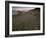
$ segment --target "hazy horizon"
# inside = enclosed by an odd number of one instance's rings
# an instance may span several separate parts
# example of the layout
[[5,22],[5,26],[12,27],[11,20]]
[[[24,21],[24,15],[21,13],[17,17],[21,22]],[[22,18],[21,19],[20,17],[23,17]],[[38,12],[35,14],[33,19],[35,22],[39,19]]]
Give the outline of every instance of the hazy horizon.
[[21,11],[25,11],[26,12],[30,10],[34,9],[36,8],[30,8],[24,7],[26,8],[22,7],[18,7],[18,8],[13,7],[12,10]]

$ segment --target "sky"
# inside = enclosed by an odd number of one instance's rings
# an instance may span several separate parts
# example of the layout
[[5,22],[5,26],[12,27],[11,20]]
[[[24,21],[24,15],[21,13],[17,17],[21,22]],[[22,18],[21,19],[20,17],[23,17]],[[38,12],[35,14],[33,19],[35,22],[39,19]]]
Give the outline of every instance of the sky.
[[14,8],[12,9],[17,11],[17,10],[21,11],[25,11],[26,13],[26,11],[34,9],[35,8],[29,8],[31,7],[27,8],[25,8],[21,7],[23,8],[17,7],[19,8]]
[[11,14],[14,15],[18,14],[17,13],[16,11],[22,11],[26,12],[30,10],[34,9],[36,8],[24,7],[25,8],[21,7],[14,7],[11,9],[15,11]]

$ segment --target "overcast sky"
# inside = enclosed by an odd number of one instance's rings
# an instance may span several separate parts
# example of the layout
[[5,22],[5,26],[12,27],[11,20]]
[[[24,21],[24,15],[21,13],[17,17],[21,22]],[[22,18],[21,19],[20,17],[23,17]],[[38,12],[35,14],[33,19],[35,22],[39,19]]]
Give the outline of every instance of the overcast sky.
[[34,9],[36,8],[29,8],[31,7],[28,8],[18,7],[14,7],[11,9],[15,12],[12,13],[12,15],[16,15],[18,13],[15,11],[25,11],[26,12],[30,10]]
[[15,8],[15,7],[12,9],[17,11],[17,10],[21,11],[25,11],[26,13],[26,11],[34,9],[35,8],[29,8],[31,7],[27,8],[22,8],[24,7],[20,8],[21,7]]

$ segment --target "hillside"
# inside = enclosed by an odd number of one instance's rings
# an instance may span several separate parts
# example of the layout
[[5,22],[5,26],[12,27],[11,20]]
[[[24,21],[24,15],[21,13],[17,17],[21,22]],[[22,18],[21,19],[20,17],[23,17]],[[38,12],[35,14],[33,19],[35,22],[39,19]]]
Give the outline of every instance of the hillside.
[[13,29],[11,30],[15,31],[19,31],[28,30],[40,30],[40,8],[35,8],[37,9],[30,10],[26,12],[22,11],[17,11],[17,14],[16,15],[12,15],[12,25]]

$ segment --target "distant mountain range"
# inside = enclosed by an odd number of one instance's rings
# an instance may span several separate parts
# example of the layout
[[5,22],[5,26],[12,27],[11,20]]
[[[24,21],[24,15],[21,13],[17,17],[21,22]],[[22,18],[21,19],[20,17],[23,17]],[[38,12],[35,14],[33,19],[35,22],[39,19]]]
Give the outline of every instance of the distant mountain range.
[[12,13],[13,15],[24,14],[29,14],[38,15],[40,11],[40,8],[36,8],[32,10],[28,10],[27,12],[23,11],[22,11],[16,10],[18,11],[13,10]]

